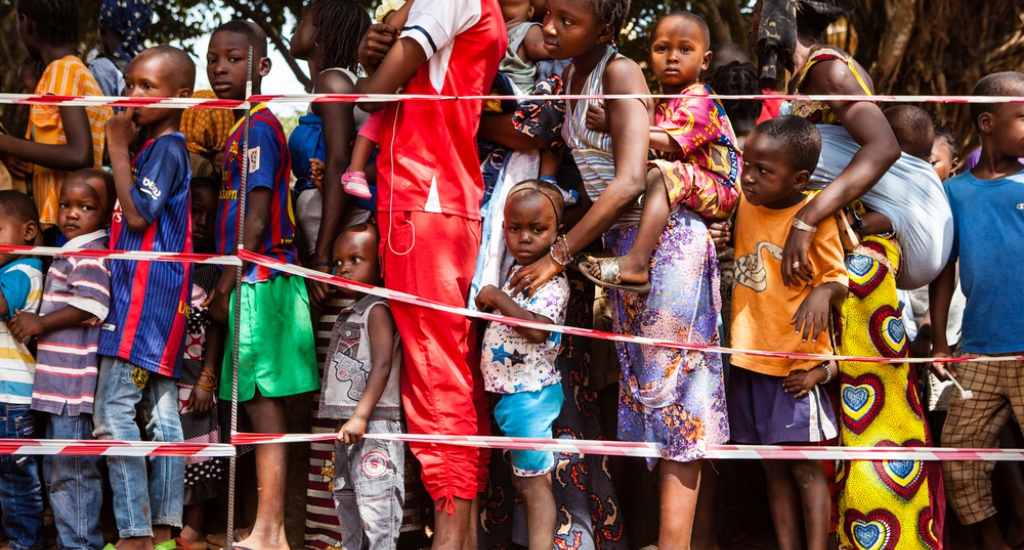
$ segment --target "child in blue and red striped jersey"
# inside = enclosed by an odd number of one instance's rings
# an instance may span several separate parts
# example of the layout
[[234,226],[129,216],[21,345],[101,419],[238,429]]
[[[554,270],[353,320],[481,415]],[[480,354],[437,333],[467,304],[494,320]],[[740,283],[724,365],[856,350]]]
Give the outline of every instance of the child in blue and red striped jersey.
[[[283,397],[319,390],[319,381],[308,295],[303,279],[247,262],[242,267],[241,296],[234,296],[237,266],[226,267],[219,281],[210,308],[212,319],[228,326],[219,395],[223,401],[232,399],[233,338],[238,338],[238,401],[243,403],[257,433],[284,433],[286,429]],[[298,264],[297,249],[293,241],[295,230],[289,186],[291,158],[281,123],[263,103],[251,109],[247,160],[244,150],[244,128],[241,119],[226,142],[217,221],[214,232],[218,254],[234,254],[242,220],[239,215],[242,172],[247,169],[246,207],[242,237],[245,249],[290,264]],[[252,49],[252,94],[260,94],[261,79],[270,71],[266,36],[259,27],[250,21],[234,20],[220,26],[211,37],[206,57],[208,78],[220,99],[245,100],[249,55]],[[259,445],[256,450],[256,466],[260,495],[253,532],[240,545],[255,548],[287,548],[284,526],[285,445]],[[232,314],[235,307],[241,307],[241,331],[235,334]]]
[[[137,441],[141,435],[136,419],[136,405],[141,405],[148,438],[155,441],[182,442],[182,430],[178,414],[176,378],[180,377],[192,284],[192,264],[156,261],[110,260],[111,298],[110,312],[100,331],[100,364],[93,418],[98,439]],[[111,227],[110,249],[189,253],[193,252],[189,192],[191,172],[190,159],[184,136],[179,132],[181,109],[130,108],[107,123],[107,140],[118,200]],[[152,475],[148,475],[145,457],[107,457],[119,536],[118,550],[145,550],[175,546],[170,529],[182,526],[182,489],[185,466],[184,457],[161,457],[152,459]],[[159,46],[142,52],[130,63],[126,76],[126,94],[130,97],[190,97],[194,85],[195,66],[188,54],[168,46]],[[148,140],[131,156],[128,149],[141,127]]]
[[[37,335],[38,353],[31,407],[43,417],[47,439],[89,440],[94,438],[92,416],[98,369],[98,347],[101,324],[106,320],[110,305],[110,273],[105,259],[66,256],[58,256],[49,267],[39,314],[21,313],[9,322],[12,335],[21,342]],[[63,548],[99,548],[104,545],[98,509],[103,504],[103,482],[99,467],[102,457],[82,455],[57,455],[43,458],[50,465],[46,483],[57,529],[59,546]],[[107,250],[108,232],[115,198],[114,181],[109,173],[92,168],[75,171],[63,181],[58,199],[57,226],[66,240],[65,249]]]

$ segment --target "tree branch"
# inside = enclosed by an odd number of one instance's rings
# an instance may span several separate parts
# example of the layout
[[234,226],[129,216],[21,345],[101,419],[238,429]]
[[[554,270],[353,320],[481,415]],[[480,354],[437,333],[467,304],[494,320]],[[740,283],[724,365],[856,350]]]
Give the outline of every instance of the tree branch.
[[258,13],[253,10],[247,5],[237,0],[224,0],[224,3],[232,8],[244,17],[251,20],[261,27],[271,41],[284,58],[289,67],[307,92],[311,92],[313,84],[309,77],[305,73],[299,65],[296,59],[289,53],[289,49],[278,29]]

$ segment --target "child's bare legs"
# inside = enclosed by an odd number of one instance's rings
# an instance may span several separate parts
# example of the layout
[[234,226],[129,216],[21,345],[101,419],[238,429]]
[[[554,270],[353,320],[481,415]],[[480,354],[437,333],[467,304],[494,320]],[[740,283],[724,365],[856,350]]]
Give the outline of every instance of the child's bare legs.
[[203,522],[206,502],[184,506],[183,511],[183,526],[180,535],[180,537],[191,545],[205,541],[203,530]]
[[[238,544],[253,550],[265,550],[288,549],[284,524],[284,503],[287,455],[287,448],[285,444],[256,445],[256,463],[258,490],[257,515],[251,534]],[[264,397],[257,391],[256,397],[245,403],[246,410],[257,433],[286,433],[285,409],[282,399]]]
[[442,501],[435,502],[435,531],[432,543],[431,550],[476,550],[476,525],[473,520],[478,516],[478,504],[476,499],[471,501],[454,497],[455,513],[450,515],[440,507]]
[[172,527],[164,525],[156,525],[152,527],[153,535],[153,544],[159,544],[168,541],[172,539]]
[[[1011,518],[1006,536],[1006,544],[1012,548],[1019,548],[1024,546],[1024,475],[1020,463],[1012,462],[998,462],[993,472],[994,486],[1002,489],[1008,496],[1009,509],[1007,511]],[[1009,449],[1018,447],[1011,425],[1007,423],[999,432],[999,448]]]
[[716,515],[717,494],[719,477],[713,466],[711,461],[705,460],[702,467],[699,493],[694,518],[694,526],[691,545],[694,550],[720,550],[717,542]]
[[557,522],[557,512],[551,486],[551,475],[546,475],[531,477],[520,477],[513,474],[513,484],[517,492],[523,497],[526,508],[530,550],[551,550],[553,543]]
[[660,513],[660,528],[657,546],[659,550],[689,550],[695,511],[700,482],[700,474],[703,461],[679,462],[663,459],[659,463]]
[[764,461],[763,466],[766,473],[770,509],[780,550],[799,550],[805,547],[801,538],[801,521],[806,532],[806,549],[811,550],[828,550],[828,531],[831,509],[831,499],[823,466],[820,461]]
[[[620,274],[623,284],[642,284],[648,281],[650,261],[670,215],[670,206],[668,202],[668,192],[661,169],[655,168],[648,172],[641,216],[636,237],[629,252],[618,258]],[[591,276],[600,277],[600,268],[591,260]]]

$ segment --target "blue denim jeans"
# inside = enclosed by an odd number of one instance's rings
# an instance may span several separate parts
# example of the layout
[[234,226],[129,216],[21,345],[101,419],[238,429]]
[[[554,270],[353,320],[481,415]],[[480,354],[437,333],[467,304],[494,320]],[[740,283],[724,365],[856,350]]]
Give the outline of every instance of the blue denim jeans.
[[[145,427],[147,440],[165,442],[183,442],[183,435],[178,411],[177,386],[175,380],[134,366],[121,358],[102,356],[100,364],[93,416],[95,437],[102,440],[142,441],[136,418],[136,405],[139,405],[139,420]],[[152,525],[182,527],[183,494],[185,463],[184,457],[158,457],[148,458],[153,469],[147,480],[147,459],[142,457],[106,456],[113,495],[113,506],[120,538],[143,537],[152,536]]]
[[[2,520],[3,528],[9,540],[7,544],[14,550],[35,550],[42,547],[43,509],[42,494],[36,457],[27,455],[0,455],[0,508],[3,516]],[[9,439],[35,439],[35,416],[29,409],[29,405],[17,405],[0,403],[0,438]]]
[[[105,546],[98,511],[103,505],[103,481],[99,467],[102,457],[83,455],[54,455],[43,457],[44,478],[57,530],[57,545],[60,550],[100,550]],[[66,408],[61,415],[47,414],[46,435],[47,439],[93,440],[92,415],[68,416]]]
[[[343,550],[390,550],[394,548],[400,533],[402,523],[405,492],[404,475],[405,446],[403,442],[377,439],[363,439],[358,443],[349,446],[336,441],[333,488],[334,500],[339,519]],[[401,422],[394,420],[369,420],[366,429],[366,433],[403,433]]]

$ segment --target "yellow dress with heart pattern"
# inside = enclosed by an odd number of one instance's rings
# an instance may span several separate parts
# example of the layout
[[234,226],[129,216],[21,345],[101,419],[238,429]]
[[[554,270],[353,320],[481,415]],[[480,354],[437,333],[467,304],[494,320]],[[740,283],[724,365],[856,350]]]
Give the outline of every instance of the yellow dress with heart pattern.
[[[837,473],[840,518],[838,528],[841,549],[864,550],[940,549],[945,506],[938,462],[902,461],[848,461],[841,464]],[[917,388],[917,366],[910,364],[840,362],[841,404],[841,436],[843,446],[886,446],[901,447],[932,446]],[[840,354],[852,356],[896,358],[908,356],[907,338],[898,307],[895,279],[901,266],[900,250],[897,241],[868,235],[845,259],[850,281],[850,292],[835,325]]]

